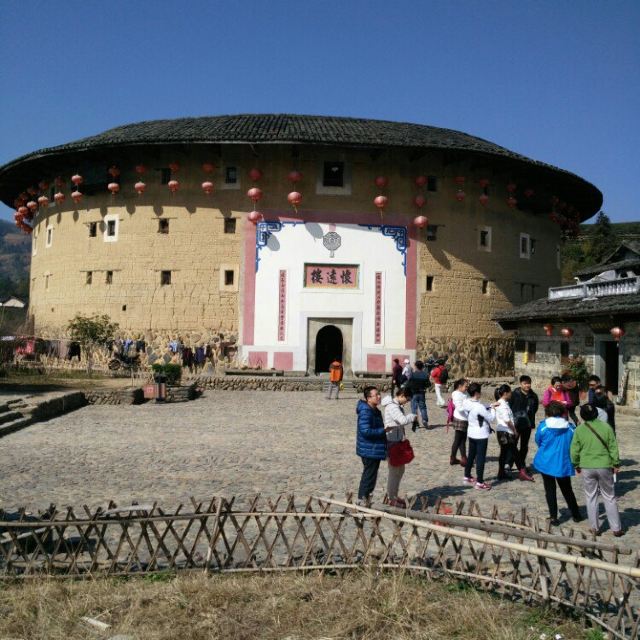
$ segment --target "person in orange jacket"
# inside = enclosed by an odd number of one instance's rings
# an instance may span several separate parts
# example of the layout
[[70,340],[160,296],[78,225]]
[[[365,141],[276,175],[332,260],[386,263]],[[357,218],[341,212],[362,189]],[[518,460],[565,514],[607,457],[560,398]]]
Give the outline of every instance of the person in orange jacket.
[[331,364],[329,368],[329,385],[327,391],[326,399],[332,399],[333,392],[335,389],[335,399],[338,400],[341,382],[343,378],[343,368],[341,362],[336,359]]

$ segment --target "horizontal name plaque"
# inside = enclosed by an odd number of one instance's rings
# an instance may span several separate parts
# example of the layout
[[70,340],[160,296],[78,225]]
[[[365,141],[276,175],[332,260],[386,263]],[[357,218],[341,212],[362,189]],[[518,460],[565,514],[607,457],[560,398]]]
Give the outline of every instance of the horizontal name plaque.
[[329,265],[325,264],[305,264],[304,279],[304,288],[332,288],[353,289],[358,288],[359,265],[347,265],[341,264],[337,265],[333,264]]

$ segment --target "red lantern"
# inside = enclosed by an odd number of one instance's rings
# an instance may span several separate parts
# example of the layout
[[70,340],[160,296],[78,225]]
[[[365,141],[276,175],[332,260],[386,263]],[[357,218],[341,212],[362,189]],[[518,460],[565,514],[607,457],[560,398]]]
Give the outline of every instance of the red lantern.
[[463,202],[466,196],[465,192],[461,189],[459,189],[456,194],[455,197],[458,202]]
[[516,190],[517,186],[515,183],[511,182],[507,184],[506,189],[508,193],[514,193]]
[[61,188],[64,187],[65,183],[65,180],[61,177],[63,176],[57,176],[54,181],[54,183],[57,188]]
[[142,195],[146,189],[146,185],[143,181],[139,181],[135,183],[134,188],[138,194],[138,195]]
[[29,209],[25,206],[20,206],[17,211],[17,213],[21,214],[23,217],[28,215],[29,213]]
[[116,182],[113,182],[109,183],[107,188],[112,193],[110,194],[114,195],[119,192],[120,188],[120,184]]
[[31,212],[35,212],[37,209],[38,205],[36,201],[30,200],[32,201],[27,202],[27,207]]
[[611,328],[610,332],[614,339],[618,342],[625,335],[625,331],[620,327],[615,327]]
[[249,172],[249,177],[251,181],[255,182],[259,181],[262,177],[262,173],[260,169],[256,168],[252,168]]
[[463,186],[465,183],[465,177],[463,176],[459,176],[455,177],[455,183],[461,186]]
[[262,190],[256,187],[253,187],[247,191],[247,196],[255,203],[256,203],[262,198],[263,194]]
[[288,174],[287,178],[290,182],[294,184],[302,180],[303,176],[303,174],[297,170],[293,170]]
[[427,184],[428,180],[427,176],[421,175],[420,175],[415,178],[415,184],[419,187],[423,187]]
[[110,174],[112,178],[116,178],[120,175],[120,171],[118,167],[114,165],[108,169],[109,176]]
[[204,181],[201,186],[206,195],[210,195],[214,190],[214,184],[210,181]]
[[507,203],[510,208],[514,208],[517,204],[517,201],[515,197],[511,196],[510,195],[507,199]]
[[428,218],[425,216],[420,215],[420,216],[415,217],[413,222],[415,226],[419,228],[423,228],[427,226],[428,224]]
[[377,176],[375,179],[375,183],[377,187],[381,189],[385,188],[388,184],[388,178],[384,176]]
[[488,195],[483,193],[479,196],[479,200],[482,206],[487,206],[487,205],[489,201],[489,197]]
[[574,333],[573,329],[569,328],[562,328],[561,331],[561,335],[568,340],[572,337]]
[[175,180],[170,180],[167,184],[168,187],[172,194],[176,194],[175,193],[179,188],[179,183],[178,181],[174,179]]
[[386,196],[380,195],[373,200],[375,206],[382,212],[387,205],[388,203],[388,199]]
[[71,181],[74,185],[78,186],[83,183],[83,178],[80,174],[76,174],[71,177]]
[[420,209],[421,208],[426,204],[426,199],[423,195],[419,194],[414,199],[414,203],[416,207]]
[[65,197],[64,193],[60,192],[56,192],[54,196],[54,201],[55,201],[57,205],[61,205],[64,201]]
[[255,225],[256,224],[262,219],[262,214],[259,212],[254,210],[249,213],[248,217],[249,221]]
[[32,196],[33,196],[37,195],[37,191],[34,187],[30,187],[27,189],[27,193]]
[[168,165],[172,173],[175,173],[179,171],[180,170],[180,166],[179,163],[175,162],[173,162]]
[[83,195],[80,191],[76,189],[71,195],[72,199],[73,199],[74,203],[79,204],[82,199]]
[[145,165],[143,164],[139,164],[135,166],[135,172],[140,176],[146,173],[147,169]]
[[293,191],[288,194],[287,198],[289,203],[295,208],[300,205],[302,200],[302,196],[299,192]]
[[545,332],[546,336],[550,337],[551,335],[552,337],[553,329],[553,325],[551,324],[546,324],[542,326]]
[[25,217],[24,214],[23,214],[18,211],[17,210],[14,214],[14,220],[17,222],[21,222],[24,218]]
[[38,204],[40,208],[44,208],[48,206],[49,202],[49,198],[43,195],[38,198]]
[[46,191],[49,187],[49,183],[43,180],[44,181],[40,181],[38,186],[41,191]]
[[524,191],[524,193],[525,197],[529,198],[533,196],[534,194],[534,190],[530,188],[529,188]]
[[482,189],[486,189],[489,186],[490,182],[488,179],[484,178],[478,181],[479,184]]
[[207,174],[208,174],[212,173],[215,169],[215,165],[209,162],[206,162],[202,164],[202,170]]

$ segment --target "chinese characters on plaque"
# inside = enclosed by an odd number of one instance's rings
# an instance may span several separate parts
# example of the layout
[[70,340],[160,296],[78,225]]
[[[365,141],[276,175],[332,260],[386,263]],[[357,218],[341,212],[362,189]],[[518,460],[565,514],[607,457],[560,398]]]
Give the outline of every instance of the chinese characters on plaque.
[[358,265],[345,265],[305,264],[304,285],[307,288],[358,288]]
[[278,341],[285,341],[286,337],[285,335],[286,325],[286,270],[279,270],[279,293],[278,316]]
[[382,340],[382,272],[375,272],[375,305],[374,314],[375,312],[374,331],[375,337],[374,344],[381,344]]

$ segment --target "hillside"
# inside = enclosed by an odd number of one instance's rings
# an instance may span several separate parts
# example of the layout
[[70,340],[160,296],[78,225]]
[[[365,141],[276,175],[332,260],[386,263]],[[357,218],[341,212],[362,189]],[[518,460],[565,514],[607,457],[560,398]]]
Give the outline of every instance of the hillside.
[[[23,234],[11,223],[0,220],[0,301],[12,295],[14,295],[27,303],[29,291],[29,274],[31,247],[31,237]],[[22,325],[26,317],[26,307],[24,310],[12,309],[6,309],[0,316],[0,333],[4,335],[15,333],[17,328]]]

